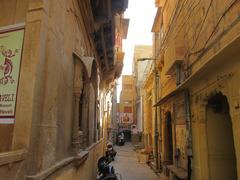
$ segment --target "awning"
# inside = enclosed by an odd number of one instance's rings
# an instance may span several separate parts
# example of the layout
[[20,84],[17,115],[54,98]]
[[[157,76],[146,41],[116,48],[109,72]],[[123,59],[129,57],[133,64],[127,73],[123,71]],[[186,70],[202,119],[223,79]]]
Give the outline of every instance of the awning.
[[155,104],[154,103],[153,107],[159,106],[166,102],[168,100],[176,95],[177,95],[185,90],[180,89],[179,91],[179,89],[175,89],[175,90],[168,94],[162,98]]

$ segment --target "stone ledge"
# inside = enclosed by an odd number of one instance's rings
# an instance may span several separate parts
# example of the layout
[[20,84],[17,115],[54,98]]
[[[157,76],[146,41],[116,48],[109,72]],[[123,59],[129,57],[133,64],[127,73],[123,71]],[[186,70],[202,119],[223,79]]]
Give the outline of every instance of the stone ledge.
[[182,168],[175,167],[174,165],[168,165],[167,167],[172,174],[179,178],[183,180],[187,179],[187,175],[188,177],[187,171]]
[[96,142],[95,142],[85,149],[88,151],[89,151],[95,147],[96,145],[100,144],[103,140],[103,138],[101,138],[101,139]]
[[11,151],[4,153],[0,153],[0,166],[16,162],[21,161],[23,161],[25,159],[27,152],[25,149],[20,149],[22,150]]
[[49,177],[55,173],[59,170],[71,164],[74,164],[74,166],[78,167],[87,160],[89,155],[89,151],[90,151],[97,145],[103,141],[103,139],[100,139],[100,140],[94,143],[85,150],[79,152],[76,156],[72,156],[64,159],[58,162],[52,166],[45,170],[35,175],[30,175],[25,177],[26,180],[38,180],[45,179]]
[[69,157],[62,160],[58,162],[54,165],[47,169],[43,171],[38,174],[34,175],[26,176],[25,179],[30,180],[38,180],[45,179],[49,177],[59,170],[73,163],[77,163],[75,165],[79,166],[84,162],[86,161],[88,157],[89,151],[81,151],[77,156]]
[[89,153],[89,151],[83,151],[79,153],[78,154],[78,155],[73,158],[75,158],[74,161],[75,159],[75,164],[76,166],[80,166],[81,164],[87,160]]

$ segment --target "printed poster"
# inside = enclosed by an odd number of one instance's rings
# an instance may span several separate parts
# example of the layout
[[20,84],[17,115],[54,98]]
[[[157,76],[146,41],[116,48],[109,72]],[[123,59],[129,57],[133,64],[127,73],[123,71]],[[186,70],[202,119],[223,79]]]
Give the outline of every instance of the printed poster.
[[18,85],[20,70],[22,51],[23,46],[24,30],[22,27],[21,29],[9,30],[0,31],[0,124],[14,124],[17,95]]
[[131,113],[120,113],[120,123],[133,123],[133,114]]

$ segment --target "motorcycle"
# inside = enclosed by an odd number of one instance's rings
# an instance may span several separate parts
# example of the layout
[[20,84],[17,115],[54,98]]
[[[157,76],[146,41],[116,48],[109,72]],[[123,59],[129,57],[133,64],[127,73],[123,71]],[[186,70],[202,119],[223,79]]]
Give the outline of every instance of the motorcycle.
[[101,157],[98,161],[98,175],[97,180],[118,180],[117,175],[115,172],[114,166],[110,165],[110,161],[109,163],[106,157]]
[[113,148],[112,144],[108,144],[106,150],[105,154],[106,154],[107,161],[110,163],[110,162],[115,160],[115,157],[117,153]]
[[118,138],[118,140],[117,141],[119,146],[123,146],[125,143],[124,136],[123,132],[121,133],[119,133]]

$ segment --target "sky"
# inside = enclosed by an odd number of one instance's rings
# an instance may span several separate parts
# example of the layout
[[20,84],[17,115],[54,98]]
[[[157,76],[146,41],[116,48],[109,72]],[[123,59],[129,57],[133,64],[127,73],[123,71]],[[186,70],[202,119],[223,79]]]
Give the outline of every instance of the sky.
[[[132,62],[134,54],[134,46],[137,45],[151,45],[152,43],[152,33],[151,31],[155,15],[156,15],[157,8],[155,6],[155,0],[129,0],[128,8],[127,9],[124,14],[124,18],[129,18],[130,20],[128,31],[127,39],[123,41],[123,52],[125,52],[124,61],[124,65],[122,73],[122,75],[127,75],[132,74]],[[118,101],[121,89],[121,80],[122,82],[121,76],[118,81],[118,86],[117,90],[118,94]]]

